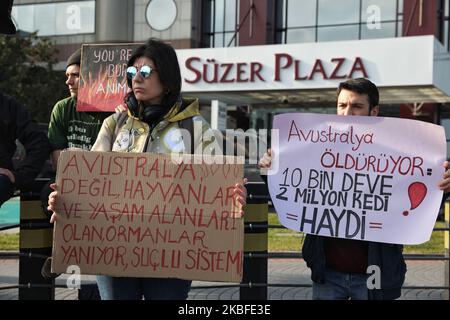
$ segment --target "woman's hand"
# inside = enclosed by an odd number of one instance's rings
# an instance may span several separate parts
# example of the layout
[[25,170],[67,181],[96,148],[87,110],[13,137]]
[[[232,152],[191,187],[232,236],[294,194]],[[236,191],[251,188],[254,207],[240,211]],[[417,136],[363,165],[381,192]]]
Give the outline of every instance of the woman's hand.
[[[241,205],[243,207],[246,205],[247,191],[246,187],[244,185],[248,182],[248,178],[244,178],[243,183],[236,183],[233,191],[234,199],[238,201]],[[240,212],[241,216],[245,215],[244,214],[244,212],[242,209]]]
[[272,162],[272,151],[273,150],[269,149],[267,151],[260,160],[258,164],[259,168],[264,169],[270,169]]
[[50,223],[54,223],[57,219],[58,216],[57,215],[55,211],[56,207],[56,203],[58,195],[58,191],[56,191],[57,186],[54,182],[53,184],[49,185],[51,189],[56,190],[52,192],[51,192],[48,199],[48,205],[47,209],[48,211],[52,211],[53,213],[50,219]]
[[127,105],[124,103],[121,104],[116,106],[115,108],[115,112],[118,113],[122,113],[127,111],[128,109]]

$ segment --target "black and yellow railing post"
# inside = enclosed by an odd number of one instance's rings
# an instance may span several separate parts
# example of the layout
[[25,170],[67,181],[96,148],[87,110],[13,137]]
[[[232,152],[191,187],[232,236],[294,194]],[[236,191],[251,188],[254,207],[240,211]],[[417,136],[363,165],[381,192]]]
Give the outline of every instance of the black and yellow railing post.
[[[450,283],[450,262],[448,259],[450,257],[449,253],[450,241],[450,231],[447,229],[444,233],[444,238],[445,256],[447,260],[445,260],[445,286],[449,287]],[[446,200],[445,205],[444,215],[445,221],[445,228],[449,228],[450,226],[450,202]],[[445,298],[450,301],[450,289],[448,289]]]
[[33,186],[28,190],[22,190],[20,197],[20,235],[19,248],[21,255],[19,263],[19,300],[53,300],[55,292],[53,287],[54,283],[54,279],[47,279],[42,277],[41,270],[45,260],[44,256],[51,256],[52,252],[52,227],[47,216],[43,212],[40,199],[40,190],[47,181],[43,180],[36,180]]
[[[262,183],[249,183],[246,185],[247,191],[247,204],[244,209],[245,214],[244,217],[245,228],[244,243],[244,254],[245,252],[243,278],[242,283],[249,285],[240,288],[240,300],[267,300],[267,286],[252,286],[252,284],[267,284],[268,270],[268,261],[267,257],[268,249],[268,203],[267,198],[268,192],[266,184]],[[253,254],[266,254],[266,257],[254,257]]]

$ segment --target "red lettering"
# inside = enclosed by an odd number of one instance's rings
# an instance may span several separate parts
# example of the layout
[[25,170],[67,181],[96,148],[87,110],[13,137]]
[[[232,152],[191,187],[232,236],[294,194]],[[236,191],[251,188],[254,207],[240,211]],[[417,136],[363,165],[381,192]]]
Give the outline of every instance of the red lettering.
[[73,179],[67,178],[63,178],[61,184],[61,194],[70,193],[74,191],[75,189],[75,183]]
[[248,82],[249,80],[248,78],[244,78],[243,75],[245,75],[245,68],[247,65],[247,63],[237,63],[237,73],[236,82]]
[[[223,83],[231,83],[235,81],[234,77],[229,79],[227,78],[230,73],[231,69],[232,69],[233,65],[232,63],[225,63],[220,65],[224,70],[222,77],[220,78],[220,82]],[[217,78],[216,81],[214,82],[217,82]]]
[[333,62],[337,62],[337,63],[331,75],[330,74],[330,79],[343,79],[347,77],[347,75],[346,74],[342,75],[338,75],[338,73],[344,62],[345,62],[346,58],[334,58],[330,60]]
[[261,76],[260,71],[262,70],[263,66],[261,63],[257,62],[252,62],[250,68],[251,68],[250,77],[250,82],[254,82],[255,81],[255,77],[258,77],[261,81],[265,82],[264,78]]
[[[141,176],[145,176],[144,173],[145,166],[147,162],[147,158],[145,157],[138,157],[136,160],[135,176],[137,177]],[[138,170],[141,169],[141,171],[139,174]]]
[[300,67],[301,61],[299,60],[295,60],[295,80],[305,80],[309,77],[305,76],[301,77],[300,74]]
[[321,60],[320,59],[316,59],[316,60],[310,75],[308,79],[310,80],[313,79],[315,74],[317,73],[321,73],[323,78],[324,79],[328,79],[328,77],[325,71]]
[[362,60],[360,57],[356,57],[356,58],[353,65],[349,75],[349,78],[354,78],[354,73],[359,71],[360,72],[361,72],[364,78],[368,78],[367,72],[366,71]]
[[84,154],[83,153],[82,158],[84,163],[88,169],[89,173],[92,173],[96,163],[97,163],[97,161],[100,156],[101,155],[97,155],[97,156],[91,165],[89,165],[89,162],[86,158]]
[[200,62],[201,60],[200,58],[196,57],[192,57],[188,59],[187,59],[185,63],[186,68],[195,74],[195,76],[192,80],[185,78],[185,81],[190,84],[199,82],[200,80],[202,75],[201,72],[194,67],[193,64],[194,61]]
[[213,64],[213,76],[212,80],[208,80],[207,76],[208,74],[208,64],[203,64],[203,80],[207,83],[217,83],[218,81],[218,68],[217,64],[213,63],[216,61],[213,59],[209,59],[205,60],[208,62],[212,62]]
[[[288,54],[275,54],[275,76],[274,81],[281,81],[280,74],[281,69],[285,69],[291,66],[293,61],[292,57]],[[283,64],[281,63],[284,62]]]
[[69,160],[63,170],[63,173],[64,175],[69,168],[70,167],[74,167],[76,170],[77,174],[79,174],[79,171],[77,159],[76,155],[74,154]]

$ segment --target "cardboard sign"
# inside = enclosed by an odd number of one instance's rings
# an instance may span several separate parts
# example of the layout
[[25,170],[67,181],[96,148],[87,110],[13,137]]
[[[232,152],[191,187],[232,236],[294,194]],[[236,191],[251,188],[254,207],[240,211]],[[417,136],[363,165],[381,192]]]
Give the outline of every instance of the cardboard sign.
[[113,111],[116,106],[122,103],[125,96],[128,90],[126,79],[127,62],[136,48],[142,44],[138,43],[129,43],[127,44],[86,44],[82,45],[81,65],[81,70],[77,102],[77,111],[102,111],[104,112]]
[[446,156],[446,140],[443,127],[419,121],[392,118],[326,115],[318,114],[284,114],[275,116],[273,128],[279,130],[279,146],[274,144],[272,168],[269,172],[269,191],[281,223],[290,229],[323,236],[401,244],[418,244],[428,241],[438,214],[443,192],[437,188],[444,172],[443,164]]
[[234,184],[243,179],[243,165],[232,164],[235,158],[226,156],[226,164],[195,164],[190,155],[185,156],[182,164],[175,164],[168,155],[146,153],[142,154],[107,152],[63,151],[59,159],[56,178],[59,194],[56,211],[59,215],[54,228],[53,261],[52,271],[62,273],[71,265],[79,267],[82,274],[104,274],[113,276],[175,278],[195,280],[240,282],[242,278],[243,258],[243,240],[244,232],[243,219],[240,215],[241,206],[233,197]]

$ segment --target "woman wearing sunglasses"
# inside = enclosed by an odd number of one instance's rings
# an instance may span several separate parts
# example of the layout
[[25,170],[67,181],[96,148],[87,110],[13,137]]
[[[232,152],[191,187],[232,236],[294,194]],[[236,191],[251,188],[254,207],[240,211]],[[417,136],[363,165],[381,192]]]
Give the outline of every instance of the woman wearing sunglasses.
[[[181,98],[181,75],[175,50],[170,46],[158,40],[150,39],[135,51],[128,62],[127,69],[127,82],[131,91],[124,100],[128,108],[127,112],[117,113],[105,119],[96,141],[91,151],[100,151],[143,152],[165,153],[182,152],[186,146],[179,139],[183,121],[200,121],[203,133],[211,128],[200,115],[198,100]],[[186,299],[191,285],[191,281],[179,279],[153,278],[139,278],[98,276],[97,281],[101,297],[105,300],[116,299],[128,299],[139,300],[143,298],[148,299]],[[246,188],[241,184],[236,184],[234,194],[237,200],[244,206],[246,201]],[[55,190],[49,197],[49,210],[54,211],[57,194]],[[204,144],[201,140],[202,133],[197,141],[193,141],[194,149],[189,150],[185,153],[193,153],[200,144]],[[57,216],[53,214],[51,221],[55,220]]]

